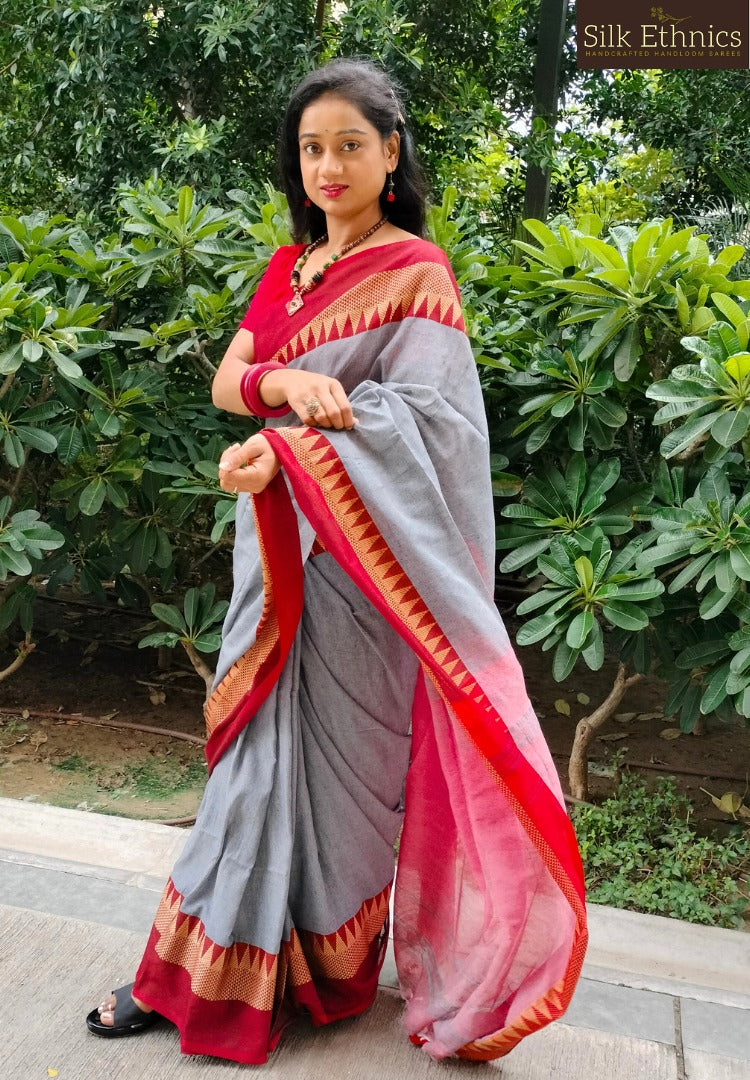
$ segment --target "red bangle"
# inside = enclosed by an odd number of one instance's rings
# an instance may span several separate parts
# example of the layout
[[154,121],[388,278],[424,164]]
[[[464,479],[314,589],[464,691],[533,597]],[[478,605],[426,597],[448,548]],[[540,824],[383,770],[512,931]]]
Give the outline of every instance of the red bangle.
[[243,403],[253,415],[265,418],[282,416],[290,411],[289,405],[285,404],[279,407],[271,407],[265,404],[259,394],[258,385],[262,377],[270,371],[275,370],[284,370],[285,365],[275,362],[265,362],[267,363],[251,364],[243,374],[240,381],[240,393]]

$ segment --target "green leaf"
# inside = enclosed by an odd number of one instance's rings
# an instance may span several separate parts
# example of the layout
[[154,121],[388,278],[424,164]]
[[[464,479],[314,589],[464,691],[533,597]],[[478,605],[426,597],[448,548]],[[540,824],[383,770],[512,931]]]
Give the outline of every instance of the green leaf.
[[699,718],[700,710],[701,688],[696,684],[691,683],[686,690],[680,714],[680,727],[683,732],[691,732]]
[[572,414],[567,425],[568,442],[572,450],[579,452],[583,450],[587,424],[587,412],[582,401]]
[[727,654],[728,646],[724,638],[703,641],[684,649],[676,659],[676,667],[681,670],[692,671],[696,668],[710,665]]
[[716,586],[722,591],[731,591],[733,594],[737,587],[737,576],[731,566],[730,555],[728,551],[722,551],[717,558],[714,569],[714,574],[716,582]]
[[523,220],[523,224],[528,233],[538,242],[541,247],[548,245],[556,245],[558,241],[554,233],[540,220],[531,218]]
[[156,550],[156,530],[148,524],[140,524],[134,536],[132,546],[128,555],[128,560],[131,570],[136,574],[142,574],[146,573]]
[[49,432],[39,428],[28,427],[24,425],[20,425],[16,427],[16,432],[18,436],[24,444],[43,453],[53,453],[57,448],[57,440],[54,435]]
[[746,316],[742,308],[726,294],[718,292],[714,292],[711,296],[711,301],[719,310],[733,325],[736,330],[744,323]]
[[721,614],[730,603],[739,584],[738,582],[735,587],[727,593],[716,587],[702,599],[699,608],[700,617],[705,620],[709,620],[714,618]]
[[500,570],[504,573],[511,573],[531,562],[548,549],[551,542],[551,537],[543,537],[522,545],[505,557],[500,564]]
[[180,635],[168,632],[157,632],[146,636],[139,640],[138,644],[138,648],[155,647],[174,647],[180,643]]
[[182,226],[187,225],[193,208],[194,199],[193,190],[188,184],[180,188],[178,206],[178,220]]
[[50,356],[58,370],[64,377],[71,380],[75,380],[81,377],[83,372],[78,364],[62,353],[58,352],[52,352]]
[[684,451],[712,427],[717,417],[717,411],[712,411],[707,414],[698,416],[684,425],[667,435],[661,444],[660,449],[662,456],[668,459]]
[[196,588],[191,588],[186,591],[183,605],[185,616],[185,621],[189,630],[193,631],[197,624],[197,620],[201,599],[201,592]]
[[584,454],[572,454],[565,473],[565,491],[570,503],[570,506],[574,511],[578,510],[579,503],[586,486],[586,463]]
[[571,622],[568,628],[565,640],[570,649],[578,651],[581,650],[589,635],[593,627],[594,619],[594,615],[589,611],[580,611]]
[[582,556],[575,560],[575,569],[580,583],[583,588],[588,591],[593,587],[594,581],[593,567],[589,557]]
[[[32,572],[32,564],[24,553],[15,550],[7,544],[2,544],[0,547],[0,570],[9,570],[17,576],[26,576]],[[6,573],[0,574],[0,580],[5,580]]]
[[525,598],[516,608],[516,614],[522,616],[545,606],[551,605],[564,599],[568,594],[568,590],[560,588],[554,588],[544,587],[535,593]]
[[745,647],[733,656],[730,662],[730,673],[740,675],[747,671],[750,666],[750,647]]
[[711,427],[711,437],[723,447],[730,447],[744,438],[750,426],[750,413],[745,410],[740,411],[730,411],[722,413],[714,422]]
[[556,682],[560,682],[564,681],[572,671],[580,654],[578,650],[569,646],[565,641],[561,641],[557,646],[553,659],[552,675]]
[[631,379],[636,367],[642,351],[637,322],[631,322],[627,327],[616,349],[613,360],[615,377],[621,382],[626,383]]
[[547,611],[526,623],[518,630],[516,637],[518,644],[522,646],[536,643],[549,635],[562,620],[567,617],[564,613]]
[[731,548],[729,552],[730,564],[736,575],[744,581],[750,581],[750,545],[739,545]]
[[632,603],[620,602],[616,599],[602,605],[602,614],[615,626],[628,631],[636,631],[645,629],[649,622],[649,617],[643,609]]
[[150,460],[144,464],[144,470],[163,475],[180,477],[188,479],[192,478],[193,474],[189,468],[176,461]]
[[71,465],[77,460],[83,450],[84,443],[83,436],[79,428],[75,424],[64,429],[58,440],[57,453],[58,458],[63,465]]
[[199,651],[205,653],[210,653],[220,650],[222,638],[220,633],[202,634],[193,640],[194,647]]
[[24,357],[22,346],[20,342],[10,346],[0,354],[0,374],[5,375],[11,374],[17,371],[23,363]]
[[538,558],[537,569],[550,580],[557,585],[575,590],[579,583],[573,568],[569,563],[562,563],[559,558],[543,555]]
[[86,516],[93,516],[98,513],[102,506],[106,495],[106,485],[102,477],[96,476],[88,483],[79,496],[79,508],[81,513]]
[[3,441],[3,450],[5,458],[10,466],[17,469],[21,467],[25,460],[23,445],[17,435],[11,431],[6,431]]
[[582,514],[589,514],[601,504],[601,498],[616,482],[620,473],[620,458],[613,457],[600,462],[593,470],[581,508]]
[[585,644],[582,653],[583,658],[589,669],[595,671],[600,670],[604,663],[604,637],[602,627],[599,621],[595,619],[589,640]]
[[557,425],[557,420],[553,417],[549,417],[535,428],[532,430],[526,443],[526,447],[527,453],[532,454],[536,452],[544,446]]
[[153,556],[155,564],[162,569],[167,568],[172,563],[173,553],[172,546],[167,532],[162,528],[157,526],[155,529],[156,541],[156,549]]
[[651,600],[664,593],[664,583],[656,579],[649,580],[639,581],[616,586],[617,590],[616,599],[635,603]]
[[701,499],[706,503],[713,500],[719,503],[730,496],[730,488],[728,479],[722,470],[716,467],[712,467],[701,479],[698,488],[698,493]]
[[182,636],[189,637],[189,631],[182,614],[175,605],[168,605],[161,603],[156,603],[151,606],[151,612],[157,619],[173,629]]
[[626,409],[619,404],[612,401],[605,397],[599,397],[591,399],[590,408],[594,414],[602,423],[608,427],[616,429],[625,424],[628,419],[628,414]]

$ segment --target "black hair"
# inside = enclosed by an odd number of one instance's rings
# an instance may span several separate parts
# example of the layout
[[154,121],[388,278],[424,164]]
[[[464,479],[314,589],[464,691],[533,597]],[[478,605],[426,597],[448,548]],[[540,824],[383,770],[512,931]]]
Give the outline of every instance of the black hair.
[[392,204],[386,201],[388,185],[384,184],[380,197],[382,211],[394,225],[420,236],[424,236],[426,184],[417,158],[413,140],[404,120],[404,109],[395,86],[387,74],[369,60],[337,59],[308,74],[298,85],[292,94],[282,125],[279,144],[279,163],[282,185],[287,196],[292,222],[294,241],[315,240],[326,233],[326,220],[323,211],[314,204],[309,207],[305,205],[306,195],[302,182],[298,136],[300,120],[305,109],[324,94],[335,94],[356,107],[385,140],[396,130],[401,138],[398,164],[392,175],[396,198]]

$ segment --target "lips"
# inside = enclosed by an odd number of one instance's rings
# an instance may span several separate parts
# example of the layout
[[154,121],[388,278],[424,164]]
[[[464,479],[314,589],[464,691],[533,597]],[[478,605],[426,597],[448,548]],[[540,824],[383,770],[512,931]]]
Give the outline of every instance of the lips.
[[344,193],[347,189],[347,185],[327,185],[320,188],[321,190],[327,197],[336,198]]

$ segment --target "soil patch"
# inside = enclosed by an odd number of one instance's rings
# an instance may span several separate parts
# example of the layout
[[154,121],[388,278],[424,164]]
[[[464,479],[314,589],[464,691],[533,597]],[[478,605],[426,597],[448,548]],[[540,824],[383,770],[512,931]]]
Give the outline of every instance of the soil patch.
[[[172,737],[114,727],[120,722],[150,726],[201,738],[205,735],[202,712],[204,686],[179,651],[168,657],[172,665],[165,671],[155,667],[156,651],[136,648],[148,617],[117,609],[105,610],[85,605],[50,601],[44,604],[34,631],[38,646],[20,670],[0,687],[0,792],[2,796],[151,820],[173,820],[194,817],[207,776],[203,746]],[[102,727],[83,722],[78,716],[102,720]]]

